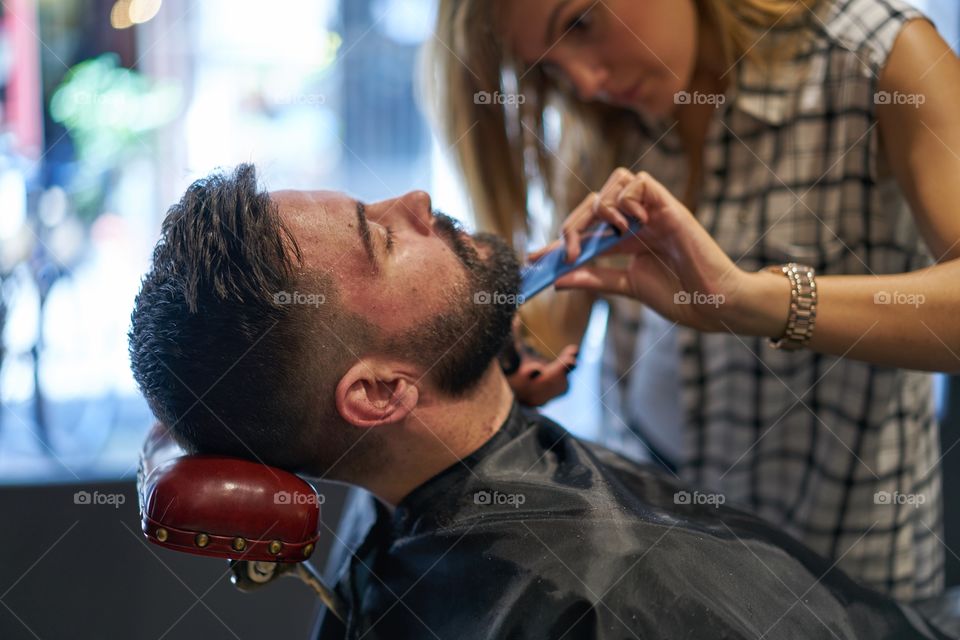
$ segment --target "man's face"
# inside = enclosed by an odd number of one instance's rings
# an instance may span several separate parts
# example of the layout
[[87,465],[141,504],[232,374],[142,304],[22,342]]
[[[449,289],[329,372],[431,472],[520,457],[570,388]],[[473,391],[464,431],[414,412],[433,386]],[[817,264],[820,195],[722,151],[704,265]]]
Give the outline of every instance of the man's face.
[[324,191],[280,191],[271,193],[283,219],[303,250],[304,266],[308,271],[327,274],[339,289],[343,309],[365,318],[381,330],[382,344],[395,354],[415,360],[425,369],[434,369],[440,384],[450,391],[464,391],[479,378],[508,335],[519,287],[519,266],[514,252],[499,238],[486,234],[469,235],[459,229],[451,218],[432,210],[428,194],[414,191],[398,198],[366,204],[340,193]]

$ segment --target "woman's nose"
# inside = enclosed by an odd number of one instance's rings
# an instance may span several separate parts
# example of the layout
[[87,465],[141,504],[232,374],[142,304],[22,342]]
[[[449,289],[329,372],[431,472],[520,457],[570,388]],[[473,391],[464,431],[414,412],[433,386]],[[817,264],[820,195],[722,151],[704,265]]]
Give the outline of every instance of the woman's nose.
[[603,89],[608,74],[601,65],[583,60],[571,61],[567,68],[568,77],[576,90],[579,98],[584,101],[594,100]]

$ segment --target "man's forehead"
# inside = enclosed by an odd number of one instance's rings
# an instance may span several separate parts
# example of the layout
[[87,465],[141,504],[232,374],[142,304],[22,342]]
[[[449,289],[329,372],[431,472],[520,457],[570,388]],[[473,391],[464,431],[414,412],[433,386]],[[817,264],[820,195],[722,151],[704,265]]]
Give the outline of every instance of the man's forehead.
[[349,197],[342,193],[334,191],[318,190],[313,191],[295,190],[280,190],[270,192],[271,199],[275,202],[280,209],[282,214],[313,213],[331,213],[340,207],[348,206],[350,202]]
[[336,263],[338,272],[359,272],[369,266],[357,229],[357,203],[352,197],[338,191],[320,191],[282,190],[270,192],[271,198],[277,206],[280,216],[299,244],[305,265],[311,268],[328,269]]

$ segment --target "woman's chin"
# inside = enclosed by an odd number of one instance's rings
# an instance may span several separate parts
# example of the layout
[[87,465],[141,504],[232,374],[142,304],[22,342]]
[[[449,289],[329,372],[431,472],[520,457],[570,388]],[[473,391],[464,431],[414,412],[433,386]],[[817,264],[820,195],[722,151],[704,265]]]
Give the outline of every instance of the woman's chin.
[[642,116],[658,120],[666,118],[673,114],[676,107],[672,100],[670,101],[661,100],[654,98],[637,100],[630,109]]

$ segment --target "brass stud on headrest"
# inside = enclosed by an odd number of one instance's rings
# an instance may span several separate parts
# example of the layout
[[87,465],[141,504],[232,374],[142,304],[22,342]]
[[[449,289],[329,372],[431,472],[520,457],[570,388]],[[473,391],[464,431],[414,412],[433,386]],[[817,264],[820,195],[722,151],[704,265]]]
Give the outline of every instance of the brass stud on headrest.
[[195,542],[196,546],[202,548],[206,547],[209,543],[209,536],[205,533],[198,533],[195,537]]
[[269,552],[274,555],[278,555],[282,551],[283,545],[279,540],[275,540],[270,543],[269,548]]
[[313,543],[306,545],[303,550],[303,553],[304,557],[308,557],[312,554],[314,547]]
[[162,528],[157,528],[155,535],[156,539],[161,542],[165,542],[168,538],[168,533],[166,529]]
[[244,538],[240,537],[235,537],[232,542],[232,548],[236,551],[241,551],[245,550],[246,546],[246,542]]

